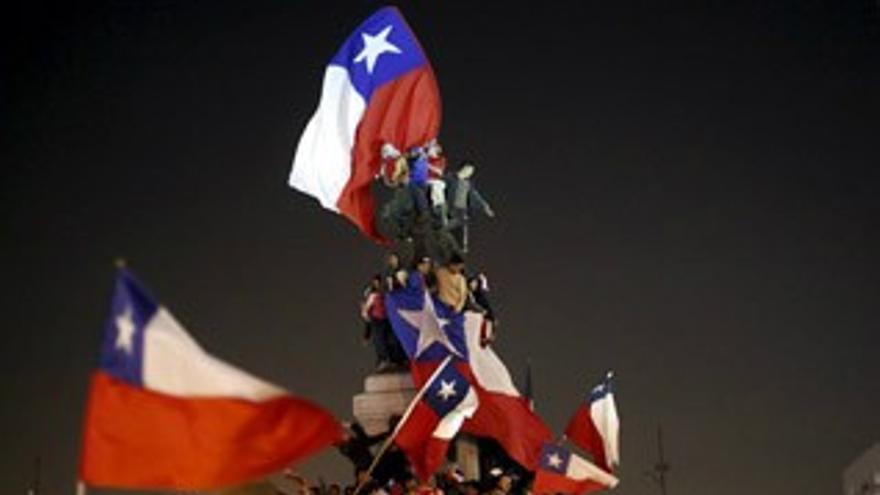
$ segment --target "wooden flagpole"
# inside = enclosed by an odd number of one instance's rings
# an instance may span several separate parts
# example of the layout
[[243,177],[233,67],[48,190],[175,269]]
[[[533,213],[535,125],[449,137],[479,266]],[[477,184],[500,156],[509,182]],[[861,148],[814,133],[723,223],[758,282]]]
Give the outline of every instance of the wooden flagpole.
[[366,473],[367,477],[364,481],[359,481],[352,495],[358,495],[363,487],[370,478],[373,471],[382,457],[398,434],[405,422],[412,413],[416,405],[421,399],[430,385],[431,385],[443,369],[451,360],[453,356],[450,353],[441,363],[417,393],[409,404],[403,415],[396,425],[394,429],[382,445],[373,460]]

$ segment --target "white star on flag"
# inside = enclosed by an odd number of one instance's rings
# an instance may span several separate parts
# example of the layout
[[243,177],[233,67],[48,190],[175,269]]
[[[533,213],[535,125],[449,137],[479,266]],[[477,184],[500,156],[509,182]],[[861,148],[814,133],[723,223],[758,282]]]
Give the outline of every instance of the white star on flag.
[[556,468],[560,468],[562,464],[562,460],[558,455],[558,454],[554,452],[549,456],[548,457],[548,463],[551,467]]
[[115,319],[117,334],[115,344],[115,349],[121,349],[130,354],[133,352],[133,337],[135,330],[135,325],[132,318],[132,308],[127,306],[124,312]]
[[449,400],[450,397],[457,395],[454,387],[455,385],[455,381],[446,382],[445,380],[441,380],[441,388],[438,392],[437,395],[442,398],[444,402]]
[[448,320],[439,318],[437,314],[432,299],[426,291],[424,295],[425,299],[421,310],[399,310],[400,316],[409,324],[418,330],[419,336],[416,350],[414,358],[418,358],[433,342],[438,342],[444,346],[451,352],[457,356],[462,357],[461,353],[455,348],[442,328],[448,323]]
[[361,52],[355,57],[354,62],[359,63],[365,61],[368,74],[372,74],[374,67],[379,56],[385,53],[399,54],[402,51],[396,46],[387,41],[387,37],[390,33],[393,27],[391,24],[375,35],[366,34],[366,32],[362,33],[362,38],[364,42],[364,46]]

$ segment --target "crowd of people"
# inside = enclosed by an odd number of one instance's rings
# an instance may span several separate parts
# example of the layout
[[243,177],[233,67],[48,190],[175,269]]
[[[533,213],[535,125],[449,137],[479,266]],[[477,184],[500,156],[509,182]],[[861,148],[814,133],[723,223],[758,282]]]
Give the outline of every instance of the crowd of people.
[[495,469],[485,481],[465,480],[461,470],[451,462],[442,472],[437,474],[431,482],[422,483],[412,476],[401,480],[392,479],[384,483],[374,480],[368,480],[363,476],[351,484],[328,483],[322,480],[314,482],[297,473],[290,471],[286,472],[285,476],[292,486],[292,491],[278,490],[280,495],[352,495],[356,492],[360,495],[500,495],[529,493],[528,487],[518,473]]
[[[497,319],[490,300],[488,278],[481,272],[468,273],[465,262],[468,244],[468,221],[476,211],[494,218],[495,213],[473,185],[474,164],[464,162],[455,173],[448,173],[441,145],[434,140],[423,146],[401,152],[388,143],[382,146],[383,163],[380,176],[391,194],[377,215],[377,224],[391,243],[382,268],[371,277],[362,294],[360,316],[363,323],[362,341],[375,349],[376,373],[408,371],[408,357],[394,331],[386,307],[386,296],[391,292],[406,288],[413,274],[438,301],[454,312],[475,311],[483,314],[486,323],[481,330],[481,344],[486,345],[494,339]],[[346,425],[346,439],[336,447],[354,466],[353,484],[322,483],[315,484],[296,474],[288,474],[296,487],[296,495],[334,495],[358,493],[375,495],[432,494],[505,495],[523,484],[527,473],[519,471],[500,449],[483,449],[498,454],[492,462],[491,475],[483,481],[466,481],[462,471],[452,462],[428,483],[420,483],[413,474],[406,456],[392,442],[377,461],[375,454],[400,418],[392,417],[386,433],[370,437],[357,422]]]
[[373,275],[363,292],[360,315],[364,323],[363,343],[371,342],[376,352],[376,372],[399,371],[407,368],[408,358],[395,334],[388,316],[384,298],[388,292],[401,289],[406,285],[411,270],[419,273],[428,291],[436,296],[439,301],[455,312],[474,311],[484,314],[486,323],[481,330],[481,344],[486,345],[495,338],[498,323],[489,296],[488,277],[482,272],[467,275],[465,260],[461,254],[453,252],[444,264],[438,264],[429,256],[420,256],[410,269],[403,268],[398,253],[392,252],[387,257],[383,271]]
[[[527,493],[532,479],[531,475],[510,459],[496,442],[486,439],[477,440],[480,446],[480,470],[487,474],[479,480],[467,480],[461,468],[454,462],[450,461],[429,482],[421,482],[415,477],[403,452],[391,444],[373,467],[374,458],[373,450],[388,438],[388,432],[369,437],[358,423],[346,424],[347,436],[337,447],[342,455],[352,462],[354,475],[350,484],[328,483],[322,480],[315,483],[292,471],[285,472],[285,476],[293,485],[293,495],[350,495],[357,491],[360,495],[498,495]],[[392,425],[400,418],[391,419]]]
[[462,255],[468,252],[468,227],[470,218],[479,212],[491,218],[495,217],[495,212],[475,187],[474,181],[475,165],[468,161],[463,162],[454,173],[447,170],[447,163],[442,147],[435,139],[423,146],[416,146],[402,153],[389,143],[385,143],[380,151],[383,161],[380,171],[380,177],[390,193],[390,198],[380,208],[376,221],[378,229],[387,239],[391,240],[404,266],[412,265],[420,256],[426,256],[442,264],[455,253]]
[[385,295],[406,285],[410,271],[419,272],[428,290],[453,311],[473,310],[484,314],[487,322],[481,334],[484,346],[494,338],[497,321],[489,299],[488,278],[482,273],[466,274],[465,258],[468,248],[468,227],[471,216],[478,212],[494,218],[495,213],[473,184],[474,164],[464,161],[455,173],[449,173],[442,146],[435,138],[423,146],[417,146],[402,152],[388,142],[381,146],[382,164],[379,175],[391,193],[380,209],[376,223],[392,245],[382,271],[374,275],[363,292],[360,315],[364,323],[363,341],[372,343],[376,354],[377,372],[397,371],[407,367],[407,357],[393,331],[385,306]]

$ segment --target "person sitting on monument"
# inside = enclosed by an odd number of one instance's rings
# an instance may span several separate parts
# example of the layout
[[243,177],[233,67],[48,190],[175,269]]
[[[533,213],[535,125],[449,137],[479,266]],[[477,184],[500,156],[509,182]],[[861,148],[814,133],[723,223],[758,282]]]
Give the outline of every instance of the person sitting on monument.
[[435,274],[437,282],[437,292],[438,298],[450,308],[456,312],[461,312],[468,301],[468,292],[467,283],[464,274],[465,263],[461,255],[455,253],[450,258],[446,264],[436,269]]
[[433,139],[425,146],[424,150],[428,163],[428,177],[427,181],[428,195],[434,217],[438,222],[441,227],[445,227],[448,219],[448,213],[445,190],[446,184],[444,180],[444,176],[447,162],[443,152],[443,148],[437,140]]
[[393,168],[401,170],[385,183],[397,188],[380,216],[380,223],[390,226],[386,231],[392,236],[407,262],[425,255],[431,256],[436,261],[446,260],[453,252],[461,251],[454,237],[447,229],[448,213],[446,205],[446,180],[444,176],[446,161],[442,154],[442,148],[435,139],[423,146],[415,146],[399,157]]
[[380,165],[379,176],[387,187],[398,187],[399,181],[401,166],[406,164],[406,159],[394,145],[390,143],[384,143],[380,148],[381,165]]
[[427,162],[421,161],[410,163],[406,156],[401,156],[395,163],[391,178],[385,183],[393,188],[392,196],[379,209],[376,221],[381,234],[392,241],[396,253],[400,256],[402,264],[408,265],[426,253],[426,238],[432,231],[430,208],[426,194],[425,183],[427,179]]

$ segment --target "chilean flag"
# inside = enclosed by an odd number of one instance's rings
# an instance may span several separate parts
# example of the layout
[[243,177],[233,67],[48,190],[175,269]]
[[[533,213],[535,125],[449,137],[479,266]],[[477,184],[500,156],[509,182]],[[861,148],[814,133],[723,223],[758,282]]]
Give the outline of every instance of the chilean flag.
[[292,396],[286,391],[207,354],[164,307],[158,305],[127,269],[121,268],[117,278],[110,316],[105,328],[98,369],[92,375],[85,415],[79,476],[82,481],[93,486],[139,489],[207,490],[236,484],[274,472],[343,438],[341,426],[328,412],[309,402]]
[[574,443],[592,455],[597,464],[607,471],[612,471],[613,467],[619,464],[619,435],[620,421],[618,416],[612,388],[612,379],[613,375],[610,371],[603,382],[592,389],[585,402],[580,405],[571,419],[565,431],[566,436]]
[[408,457],[417,476],[423,481],[427,481],[445,460],[449,444],[460,429],[465,419],[473,415],[479,404],[476,390],[471,385],[467,377],[457,369],[452,359],[446,359],[423,387],[411,412],[398,427],[395,442]]
[[465,312],[464,329],[467,343],[470,368],[478,385],[480,404],[476,414],[465,423],[463,430],[476,435],[487,436],[496,439],[510,457],[529,470],[534,470],[539,462],[541,445],[552,437],[552,433],[542,420],[532,409],[529,399],[522,396],[514,384],[507,367],[491,347],[481,345],[481,331],[484,321],[484,315],[474,312]]
[[381,170],[380,147],[387,142],[402,150],[424,145],[438,136],[441,118],[441,104],[438,86],[432,69],[417,39],[399,11],[393,7],[386,7],[379,10],[360,25],[348,38],[327,66],[318,108],[300,138],[289,179],[290,186],[314,197],[326,208],[344,215],[368,236],[381,241],[374,223],[374,199],[370,185]]
[[563,447],[549,443],[545,443],[541,450],[540,461],[535,477],[532,492],[538,495],[562,493],[577,494],[591,492],[616,486],[619,482],[617,478]]
[[405,286],[386,293],[385,300],[387,314],[396,335],[403,348],[414,364],[430,371],[422,377],[428,377],[440,362],[449,355],[453,355],[466,362],[469,351],[464,329],[465,314],[456,311],[444,303],[435,295],[426,290],[424,278],[420,272],[412,271],[409,276]]
[[517,390],[506,367],[491,348],[480,345],[483,316],[475,312],[457,313],[425,289],[421,274],[412,273],[405,287],[389,292],[385,297],[390,321],[397,337],[412,360],[412,371],[415,384],[425,383],[444,357],[454,355],[457,369],[472,382],[479,400],[479,406],[473,416],[464,423],[463,430],[474,434],[493,438],[501,444],[509,456],[528,469],[534,469],[538,463],[542,443],[551,438],[552,432],[530,408],[528,401]]

